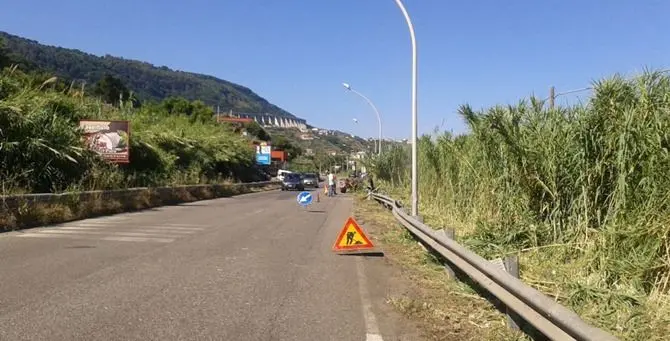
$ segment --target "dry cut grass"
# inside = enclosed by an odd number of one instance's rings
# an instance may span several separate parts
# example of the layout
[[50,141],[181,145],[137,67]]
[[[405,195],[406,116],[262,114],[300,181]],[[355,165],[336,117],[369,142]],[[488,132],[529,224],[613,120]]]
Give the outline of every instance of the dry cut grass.
[[393,264],[401,268],[403,275],[416,287],[409,293],[388,297],[386,301],[399,311],[420,325],[425,332],[427,338],[440,341],[445,340],[494,340],[528,340],[524,334],[513,331],[507,327],[505,316],[496,310],[491,303],[477,294],[474,290],[464,284],[449,278],[439,260],[425,251],[407,231],[397,223],[393,215],[374,201],[369,201],[360,196],[356,198],[355,211],[356,219],[368,226],[369,232],[379,241],[387,259]]

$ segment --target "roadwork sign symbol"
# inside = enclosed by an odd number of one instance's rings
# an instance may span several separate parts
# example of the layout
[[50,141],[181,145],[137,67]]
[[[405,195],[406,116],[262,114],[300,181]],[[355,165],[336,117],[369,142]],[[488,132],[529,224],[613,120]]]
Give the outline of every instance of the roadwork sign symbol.
[[374,246],[362,229],[352,217],[349,217],[336,240],[335,244],[333,246],[333,251],[372,249]]
[[312,194],[309,192],[306,191],[299,193],[297,197],[297,201],[299,205],[306,206],[311,204],[313,200]]

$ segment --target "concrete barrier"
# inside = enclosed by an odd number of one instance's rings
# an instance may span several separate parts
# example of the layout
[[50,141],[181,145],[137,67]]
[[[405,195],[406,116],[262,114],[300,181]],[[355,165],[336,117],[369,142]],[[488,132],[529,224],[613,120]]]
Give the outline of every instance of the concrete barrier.
[[92,217],[139,210],[161,206],[230,196],[258,191],[279,189],[280,183],[275,181],[263,182],[229,184],[195,185],[150,188],[146,187],[125,189],[59,193],[55,194],[47,193],[0,196],[0,232],[88,218]]

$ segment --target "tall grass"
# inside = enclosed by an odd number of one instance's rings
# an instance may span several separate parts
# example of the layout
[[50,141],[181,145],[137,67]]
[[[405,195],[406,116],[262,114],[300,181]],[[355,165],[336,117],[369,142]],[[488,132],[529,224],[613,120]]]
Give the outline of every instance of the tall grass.
[[[525,279],[573,308],[595,323],[611,330],[626,339],[661,339],[670,335],[670,314],[668,294],[670,277],[670,78],[657,72],[648,72],[631,81],[617,76],[596,82],[592,98],[587,104],[548,110],[536,99],[525,100],[514,106],[500,106],[477,112],[466,104],[459,111],[471,130],[468,135],[456,136],[446,133],[434,137],[423,136],[419,142],[420,209],[432,225],[456,225],[465,243],[484,256],[491,258],[513,252],[520,253],[524,260],[523,270]],[[392,189],[407,197],[409,153],[405,148],[389,152],[374,164],[374,173]]]
[[[61,83],[56,79],[24,74],[14,68],[6,68],[0,75],[0,188],[3,193],[20,192],[57,192],[67,190],[82,190],[213,182],[227,180],[260,180],[258,173],[253,171],[253,150],[248,141],[232,131],[230,127],[214,123],[211,110],[203,114],[203,108],[199,108],[199,115],[171,112],[162,104],[148,104],[138,109],[122,103],[118,106],[112,106],[85,95],[86,88]],[[85,148],[78,124],[80,119],[122,119],[131,121],[131,163],[127,165],[110,164]]]

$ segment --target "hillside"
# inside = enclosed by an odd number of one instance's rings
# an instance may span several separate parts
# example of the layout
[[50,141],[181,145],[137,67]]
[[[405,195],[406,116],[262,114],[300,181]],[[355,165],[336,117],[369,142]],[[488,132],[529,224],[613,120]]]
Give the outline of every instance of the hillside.
[[328,153],[335,152],[342,155],[362,151],[372,151],[374,147],[374,143],[359,137],[344,133],[335,131],[329,135],[310,134],[314,139],[305,140],[301,139],[301,135],[305,135],[298,130],[294,129],[266,128],[267,132],[274,136],[283,136],[299,147],[305,152],[310,149],[314,151],[320,151]]
[[230,110],[253,113],[269,113],[284,117],[296,118],[292,114],[272,104],[248,88],[211,76],[174,70],[164,66],[157,67],[149,63],[110,56],[97,56],[74,49],[43,45],[36,41],[27,39],[0,31],[0,40],[4,40],[4,44],[10,55],[23,62],[25,68],[37,68],[69,80],[84,81],[88,84],[94,84],[108,74],[120,79],[141,101],[160,101],[169,97],[181,97],[191,100],[200,100],[211,106],[218,105],[222,111]]

